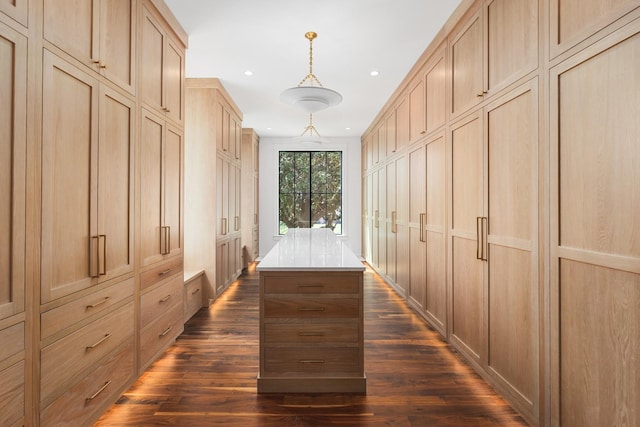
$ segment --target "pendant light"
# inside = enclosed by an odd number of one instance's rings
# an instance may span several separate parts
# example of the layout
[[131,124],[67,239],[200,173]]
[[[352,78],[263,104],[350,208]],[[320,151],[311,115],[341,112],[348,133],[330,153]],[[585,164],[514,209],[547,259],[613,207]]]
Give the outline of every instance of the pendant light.
[[294,138],[294,142],[305,143],[315,143],[319,144],[324,143],[329,141],[325,138],[321,137],[317,130],[313,124],[313,115],[311,112],[309,115],[309,124],[304,130],[302,134],[298,137]]
[[342,96],[338,92],[324,87],[313,73],[313,40],[317,37],[317,33],[313,32],[307,32],[305,36],[309,41],[309,73],[297,86],[287,89],[280,95],[280,99],[284,102],[294,105],[309,113],[313,113],[339,104],[342,100]]

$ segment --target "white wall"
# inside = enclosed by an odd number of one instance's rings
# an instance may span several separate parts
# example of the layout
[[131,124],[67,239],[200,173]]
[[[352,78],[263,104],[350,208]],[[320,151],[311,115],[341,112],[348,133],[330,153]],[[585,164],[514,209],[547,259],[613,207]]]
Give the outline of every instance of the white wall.
[[311,151],[325,150],[342,151],[343,173],[342,189],[343,197],[342,217],[343,233],[341,237],[352,251],[360,258],[361,252],[361,220],[362,216],[361,201],[361,141],[358,137],[344,138],[327,138],[331,142],[320,144],[307,143],[303,144],[289,141],[285,138],[273,138],[265,137],[260,139],[259,150],[259,249],[260,258],[265,256],[278,240],[278,199],[279,151],[290,151],[294,150]]

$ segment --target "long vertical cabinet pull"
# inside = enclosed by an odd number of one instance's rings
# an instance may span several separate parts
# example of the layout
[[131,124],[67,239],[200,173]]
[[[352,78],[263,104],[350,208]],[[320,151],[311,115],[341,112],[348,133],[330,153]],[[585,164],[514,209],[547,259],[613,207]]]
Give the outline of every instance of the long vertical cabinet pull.
[[170,246],[171,248],[170,239],[170,226],[161,226],[161,233],[162,231],[161,240],[161,253],[162,255],[166,255],[170,253]]
[[377,228],[379,228],[379,210],[375,210],[374,222],[374,226]]
[[392,211],[391,216],[391,230],[393,234],[397,233],[397,213],[396,211]]
[[488,218],[483,216],[481,221],[482,227],[482,238],[483,242],[482,247],[482,260],[484,261],[488,261]]
[[223,218],[221,219],[222,223],[221,225],[222,227],[222,235],[226,235],[227,233],[227,218]]
[[488,251],[487,245],[488,237],[488,217],[476,217],[477,233],[477,248],[476,259],[484,261],[488,261],[487,253]]
[[420,213],[419,220],[420,218],[420,223],[419,227],[420,227],[419,241],[422,242],[426,242],[424,235],[424,230],[426,217],[426,213]]
[[106,234],[100,234],[101,235],[98,235],[99,242],[101,238],[102,240],[102,254],[101,258],[99,253],[98,262],[98,269],[99,273],[98,274],[102,276],[106,275]]
[[91,236],[90,245],[89,270],[89,277],[96,278],[100,276],[100,272],[99,259],[100,258],[99,251],[99,236]]

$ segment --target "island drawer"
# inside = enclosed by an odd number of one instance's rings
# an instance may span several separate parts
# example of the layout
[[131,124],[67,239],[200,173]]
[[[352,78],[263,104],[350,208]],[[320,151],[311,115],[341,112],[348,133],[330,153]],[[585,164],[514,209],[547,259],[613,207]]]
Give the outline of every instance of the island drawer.
[[283,273],[279,274],[263,274],[263,279],[264,293],[294,293],[298,294],[305,293],[337,293],[341,294],[360,293],[360,280],[362,276],[362,272],[345,273],[347,272],[324,272],[320,274],[317,271],[312,273],[300,273],[289,275]]
[[264,347],[264,368],[262,374],[272,376],[310,375],[317,377],[332,377],[362,374],[362,367],[359,362],[359,347],[326,347],[322,348],[314,347]]
[[264,318],[357,318],[360,314],[360,301],[358,296],[350,297],[324,297],[320,298],[311,296],[296,296],[280,295],[276,297],[270,296],[264,296]]
[[338,322],[317,321],[301,323],[299,322],[275,323],[264,323],[264,338],[265,344],[275,344],[279,343],[290,344],[341,343],[359,343],[359,324],[357,320],[346,320],[342,319]]

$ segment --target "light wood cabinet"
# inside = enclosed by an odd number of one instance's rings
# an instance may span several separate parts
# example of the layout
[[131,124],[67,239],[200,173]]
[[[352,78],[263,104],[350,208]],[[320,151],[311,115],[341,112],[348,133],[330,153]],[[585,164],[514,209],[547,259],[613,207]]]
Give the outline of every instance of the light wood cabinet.
[[634,0],[549,0],[550,12],[550,38],[549,36],[551,58],[555,57],[561,53],[577,45],[595,33],[638,7],[638,2]]
[[390,157],[397,151],[396,130],[396,113],[393,109],[384,119],[385,123],[384,126],[385,130],[386,152],[386,157]]
[[203,271],[193,276],[188,277],[185,273],[184,294],[184,321],[185,323],[198,312],[199,309],[203,307]]
[[25,196],[26,186],[26,136],[27,124],[26,120],[27,96],[27,39],[0,22],[0,75],[5,76],[0,82],[0,93],[7,94],[0,103],[0,192],[3,196],[3,201],[0,205],[0,235],[5,236],[0,242],[0,319],[4,319],[25,311],[25,230],[26,200]]
[[42,290],[41,299],[44,303],[123,275],[133,271],[133,166],[132,162],[135,102],[100,84],[92,77],[45,50],[44,57],[43,126],[50,131],[43,135],[42,190]]
[[538,26],[539,6],[537,0],[486,0],[483,5],[464,22],[456,34],[452,36],[450,44],[450,53],[452,68],[452,93],[451,114],[455,116],[470,109],[492,96],[507,85],[535,70],[538,65]]
[[135,41],[137,0],[44,0],[44,38],[94,71],[103,75],[116,84],[132,93],[135,93]]
[[427,134],[431,134],[445,125],[447,116],[447,75],[446,50],[442,47],[430,58],[425,67],[425,127]]
[[242,233],[242,243],[246,248],[246,258],[245,263],[253,262],[259,255],[258,237],[259,233],[259,189],[258,185],[259,179],[259,137],[253,129],[242,129],[242,157],[241,172],[242,176],[241,185],[241,200],[240,221]]
[[550,265],[551,333],[549,338],[551,359],[551,425],[636,425],[640,423],[640,373],[636,362],[640,347],[640,319],[637,312],[640,302],[640,241],[637,221],[640,210],[640,191],[638,172],[640,168],[639,124],[637,118],[639,114],[640,78],[637,71],[640,66],[640,22],[637,18],[629,27],[595,44],[551,69],[551,139],[550,143],[551,257]]
[[27,27],[28,23],[28,0],[0,0],[0,11],[21,24]]
[[142,266],[147,266],[170,257],[182,255],[183,239],[182,206],[183,176],[183,138],[181,130],[167,123],[163,118],[143,109],[141,123],[140,190],[140,257]]
[[8,426],[19,425],[24,425],[25,403],[25,362],[22,360],[4,369],[0,370],[0,424]]
[[172,33],[164,23],[163,19],[155,13],[146,0],[142,6],[141,29],[139,79],[140,93],[141,99],[150,107],[156,110],[166,118],[182,125],[184,117],[184,101],[183,97],[184,91],[184,49],[180,43],[176,41]]
[[426,134],[425,100],[425,86],[422,72],[420,72],[417,77],[417,78],[410,87],[408,92],[409,106],[409,142],[412,143],[417,141]]
[[[247,197],[255,197],[252,191],[257,165],[257,144],[254,153],[247,152],[248,158],[244,161],[242,142],[241,113],[218,79],[210,78],[202,79],[187,79],[186,105],[189,113],[186,118],[186,147],[187,159],[186,180],[190,183],[186,196],[189,201],[186,214],[190,219],[186,231],[187,235],[185,263],[190,270],[205,269],[205,298],[212,299],[221,293],[242,271],[242,245],[251,243],[242,241],[243,237],[251,238],[254,222],[257,226],[257,217],[252,210],[253,199],[242,199],[246,182]],[[244,203],[250,203],[244,212]]]
[[396,122],[396,143],[397,151],[401,151],[409,145],[410,137],[410,109],[409,102],[406,96],[402,95],[395,108]]
[[422,145],[408,152],[409,180],[409,195],[408,226],[409,248],[409,285],[407,298],[411,304],[417,307],[419,311],[424,311],[425,295],[425,264],[426,256],[424,235],[425,207],[426,203],[425,196],[426,170],[425,147]]
[[534,418],[538,412],[538,370],[539,366],[538,325],[539,312],[537,264],[537,154],[538,144],[537,125],[538,103],[537,80],[533,80],[489,104],[478,114],[454,126],[452,132],[452,173],[451,284],[453,295],[452,343],[489,374],[522,412]]

